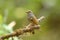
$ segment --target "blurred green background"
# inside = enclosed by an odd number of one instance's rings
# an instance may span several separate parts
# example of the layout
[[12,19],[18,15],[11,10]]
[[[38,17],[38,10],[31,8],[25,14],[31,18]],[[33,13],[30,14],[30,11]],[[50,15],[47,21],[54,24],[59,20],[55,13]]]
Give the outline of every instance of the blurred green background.
[[[25,40],[60,40],[60,0],[0,0],[0,34],[1,36],[8,33],[8,31],[5,31],[5,27],[12,21],[16,21],[16,25],[14,26],[13,30],[15,30],[19,28],[26,27],[24,26],[28,25],[29,21],[28,23],[27,16],[27,14],[25,12],[29,10],[32,10],[36,17],[38,18],[42,16],[45,16],[45,19],[40,22],[41,27],[40,30],[37,30],[34,35],[27,36],[23,36],[22,39]],[[7,28],[8,28],[8,27],[7,26]]]

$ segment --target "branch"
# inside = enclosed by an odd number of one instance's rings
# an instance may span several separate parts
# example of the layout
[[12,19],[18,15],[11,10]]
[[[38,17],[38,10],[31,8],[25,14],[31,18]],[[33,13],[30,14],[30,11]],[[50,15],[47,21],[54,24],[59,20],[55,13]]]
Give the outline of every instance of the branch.
[[[18,29],[12,33],[7,35],[2,36],[1,35],[0,40],[8,39],[10,37],[18,36],[23,34],[27,32],[32,32],[34,35],[34,30],[37,29],[41,28],[39,27],[41,26],[37,23],[40,22],[44,17],[43,16],[38,19],[37,19],[31,11],[29,11],[27,12],[29,16],[27,17],[31,17],[28,19],[32,22],[24,28],[23,29],[19,28],[21,29]],[[30,16],[30,14],[31,14],[31,15]]]

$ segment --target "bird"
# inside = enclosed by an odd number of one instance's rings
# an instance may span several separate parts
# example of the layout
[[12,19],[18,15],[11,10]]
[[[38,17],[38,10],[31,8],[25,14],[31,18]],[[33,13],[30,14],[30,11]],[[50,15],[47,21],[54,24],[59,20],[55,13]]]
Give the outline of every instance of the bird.
[[27,13],[28,19],[31,23],[38,25],[38,20],[35,16],[31,10],[29,10],[25,13]]

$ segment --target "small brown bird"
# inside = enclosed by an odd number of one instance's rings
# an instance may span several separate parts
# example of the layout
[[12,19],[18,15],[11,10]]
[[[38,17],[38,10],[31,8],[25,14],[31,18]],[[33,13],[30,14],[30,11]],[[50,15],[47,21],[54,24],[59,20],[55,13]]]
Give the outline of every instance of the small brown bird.
[[36,24],[38,24],[38,20],[35,16],[31,10],[30,10],[26,12],[28,17],[28,20],[34,24],[38,25]]

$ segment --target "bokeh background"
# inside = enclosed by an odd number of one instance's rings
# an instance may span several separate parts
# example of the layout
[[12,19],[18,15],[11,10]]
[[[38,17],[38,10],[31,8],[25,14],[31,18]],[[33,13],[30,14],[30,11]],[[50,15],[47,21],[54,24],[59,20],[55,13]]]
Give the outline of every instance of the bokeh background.
[[41,24],[40,29],[40,30],[35,31],[35,33],[33,36],[32,34],[29,36],[25,35],[27,36],[20,37],[24,40],[60,40],[60,0],[0,0],[0,34],[1,36],[6,34],[9,33],[8,30],[4,29],[7,27],[8,29],[7,25],[12,21],[15,21],[16,23],[16,24],[13,28],[13,30],[17,30],[15,29],[26,27],[24,26],[28,25],[29,21],[28,23],[27,16],[27,14],[25,12],[29,10],[32,10],[36,17],[38,18],[42,16],[45,16],[45,19],[40,22],[40,26]]

